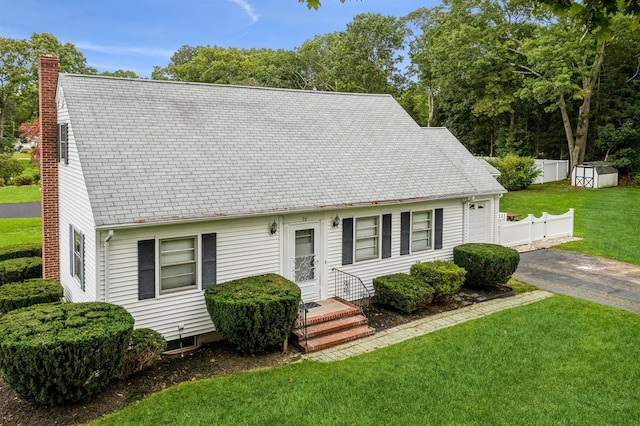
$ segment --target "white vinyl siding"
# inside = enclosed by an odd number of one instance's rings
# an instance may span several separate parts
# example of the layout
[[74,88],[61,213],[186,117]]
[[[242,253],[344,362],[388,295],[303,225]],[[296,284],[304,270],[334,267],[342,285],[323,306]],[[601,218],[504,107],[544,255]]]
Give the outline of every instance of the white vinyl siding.
[[355,262],[360,261],[379,258],[379,235],[379,216],[373,216],[371,217],[361,217],[355,219]]
[[160,294],[173,291],[196,288],[197,282],[197,266],[196,237],[188,237],[165,240],[161,240],[159,244],[160,250]]
[[[96,259],[96,249],[99,244],[96,240],[95,226],[84,177],[74,137],[73,126],[69,121],[69,115],[61,89],[58,94],[58,123],[68,122],[68,166],[64,162],[58,163],[59,207],[59,251],[60,281],[64,289],[64,298],[70,302],[87,302],[100,300],[99,288],[96,284],[98,267]],[[71,275],[72,249],[74,242],[69,230],[70,225],[82,232],[84,239],[84,258],[83,256],[84,292],[79,283],[75,273]],[[81,271],[77,268],[72,268],[76,271]]]
[[[356,218],[375,215],[392,214],[391,243],[391,257],[370,260],[346,265],[342,265],[342,225],[337,228],[328,227],[327,238],[327,297],[335,296],[335,285],[332,272],[333,268],[355,275],[362,279],[366,287],[373,293],[372,278],[384,275],[401,272],[408,273],[411,265],[417,262],[452,259],[453,255],[453,247],[463,243],[464,200],[459,199],[389,206],[379,206],[367,208],[360,208],[340,211],[340,217],[354,217],[354,229]],[[439,250],[428,250],[416,251],[404,256],[400,256],[401,222],[400,217],[402,212],[411,211],[433,211],[438,208],[443,208],[443,247]],[[327,213],[327,220],[335,216],[335,213]],[[433,227],[434,216],[432,212],[431,218]],[[432,241],[434,233],[432,228]]]
[[[189,290],[169,292],[162,292],[153,298],[138,301],[138,279],[137,244],[138,240],[156,239],[156,249],[160,257],[159,241],[195,237],[198,242],[203,234],[217,233],[217,282],[220,283],[244,277],[269,273],[280,273],[280,231],[275,235],[270,235],[269,228],[274,218],[251,218],[234,220],[221,220],[188,225],[178,225],[158,226],[127,230],[116,230],[109,247],[109,261],[111,266],[109,276],[109,302],[123,306],[135,317],[135,328],[148,327],[162,333],[167,340],[179,339],[178,324],[184,324],[182,338],[211,332],[215,329],[205,305],[199,270],[201,263],[201,250],[196,246],[197,272],[196,287]],[[159,257],[156,266],[160,267]],[[159,271],[156,279],[159,281]]]
[[415,252],[432,249],[432,219],[433,215],[431,210],[423,211],[412,212],[411,237],[411,252]]

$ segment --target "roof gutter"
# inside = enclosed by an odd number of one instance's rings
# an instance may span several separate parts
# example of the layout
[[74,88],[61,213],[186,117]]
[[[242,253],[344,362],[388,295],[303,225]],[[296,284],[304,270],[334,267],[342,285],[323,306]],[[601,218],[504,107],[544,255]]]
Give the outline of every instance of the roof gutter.
[[464,193],[439,197],[421,197],[402,199],[355,203],[346,203],[342,204],[318,206],[306,208],[294,209],[275,209],[271,211],[266,211],[242,213],[233,215],[216,215],[193,218],[172,218],[150,221],[142,221],[130,223],[116,224],[108,224],[95,226],[97,231],[104,231],[108,230],[112,232],[117,229],[126,229],[167,225],[191,224],[227,219],[238,219],[254,217],[265,217],[279,215],[334,210],[342,210],[367,207],[397,205],[407,203],[413,203],[442,200],[461,199],[465,200],[471,197],[480,197],[492,195],[501,195],[508,191],[504,190],[502,191]]

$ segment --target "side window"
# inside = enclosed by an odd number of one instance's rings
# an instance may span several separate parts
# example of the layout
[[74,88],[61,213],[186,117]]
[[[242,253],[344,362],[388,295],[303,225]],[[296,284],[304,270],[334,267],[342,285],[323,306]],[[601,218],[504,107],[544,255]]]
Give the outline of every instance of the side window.
[[[201,238],[194,236],[157,240],[153,239],[138,241],[138,300],[156,298],[158,286],[160,295],[188,289],[195,289],[198,285],[198,276],[202,277],[202,289],[205,289],[217,283],[217,239],[215,233],[202,234]],[[156,270],[156,255],[160,263]],[[156,279],[156,271],[159,271],[159,279]],[[201,261],[200,263],[199,251],[201,251]]]
[[84,273],[85,269],[84,262],[84,235],[76,228],[72,224],[69,227],[69,236],[70,248],[69,252],[70,258],[70,275],[77,279],[80,284],[81,289],[85,291],[85,280]]
[[195,288],[197,284],[197,250],[196,237],[181,238],[160,240],[160,293],[170,292],[180,290],[191,288]]

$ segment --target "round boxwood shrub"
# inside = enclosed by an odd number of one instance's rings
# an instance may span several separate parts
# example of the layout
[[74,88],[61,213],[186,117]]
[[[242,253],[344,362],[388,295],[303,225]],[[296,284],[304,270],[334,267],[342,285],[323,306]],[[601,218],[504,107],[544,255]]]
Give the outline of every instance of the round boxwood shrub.
[[130,343],[118,374],[118,379],[125,379],[132,375],[145,370],[153,365],[156,361],[160,359],[162,354],[166,350],[167,343],[164,337],[159,333],[152,329],[146,328],[140,328],[134,330],[131,336]]
[[49,405],[78,401],[90,396],[102,388],[117,374],[129,344],[134,322],[133,317],[122,307],[102,302],[85,303],[61,303],[36,305],[12,311],[0,318],[0,374],[12,390],[23,399]]
[[42,248],[41,244],[22,244],[18,245],[8,246],[0,248],[0,261],[5,261],[3,260],[25,257],[42,257]]
[[33,279],[22,282],[8,283],[0,286],[0,313],[5,313],[17,309],[37,304],[44,303],[59,302],[63,295],[63,289],[61,285],[57,280],[43,279]]
[[26,186],[33,185],[34,181],[33,177],[30,175],[19,175],[21,176],[16,176],[14,180],[14,185],[17,186]]
[[23,281],[29,279],[42,277],[42,257],[22,257],[20,258],[14,258],[0,261],[0,285],[5,283]]
[[465,282],[466,285],[478,287],[487,286],[494,286],[505,285],[516,270],[520,260],[520,256],[517,250],[500,245],[484,243],[469,243],[454,247],[453,251],[455,264],[463,268],[467,271]]
[[406,313],[411,313],[432,302],[434,295],[434,289],[422,280],[409,274],[399,273],[377,277],[373,279],[373,284],[375,292],[374,301],[379,304],[391,306]]
[[301,292],[299,287],[293,282],[281,276],[274,274],[249,277],[227,282],[210,287],[205,292],[205,300],[208,311],[217,330],[242,353],[254,353],[261,352],[283,345],[292,330],[298,315]]

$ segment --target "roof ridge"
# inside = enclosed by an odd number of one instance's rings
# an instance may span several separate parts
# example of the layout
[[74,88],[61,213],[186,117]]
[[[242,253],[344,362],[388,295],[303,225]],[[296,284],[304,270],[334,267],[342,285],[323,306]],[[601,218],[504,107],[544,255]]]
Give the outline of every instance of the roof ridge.
[[390,94],[380,93],[335,92],[331,91],[284,88],[255,86],[248,86],[232,84],[226,84],[199,82],[172,80],[157,80],[144,78],[121,77],[98,75],[93,75],[69,73],[60,73],[60,76],[64,76],[76,78],[99,79],[108,80],[127,81],[148,84],[168,84],[194,86],[205,86],[212,87],[241,89],[252,90],[260,90],[284,92],[305,93],[314,93],[328,95],[344,95],[370,97],[394,97]]

